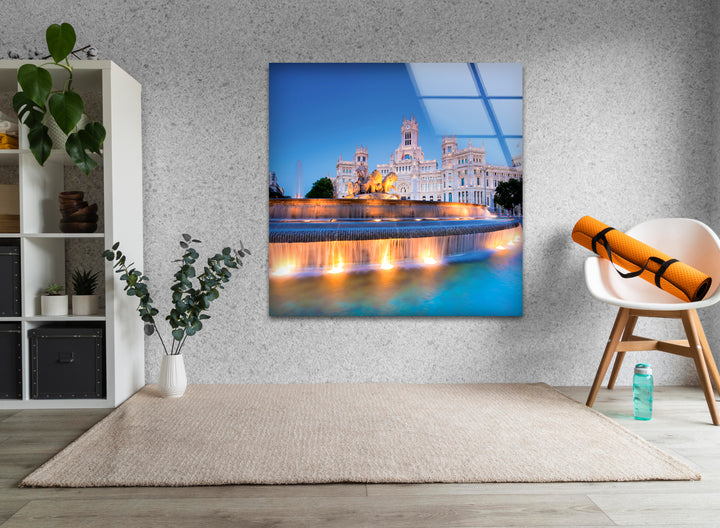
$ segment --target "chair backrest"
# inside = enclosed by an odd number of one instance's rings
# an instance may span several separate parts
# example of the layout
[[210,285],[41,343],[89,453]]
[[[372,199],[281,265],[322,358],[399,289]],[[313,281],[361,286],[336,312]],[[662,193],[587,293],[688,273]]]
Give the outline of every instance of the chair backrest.
[[[696,220],[683,218],[667,218],[650,220],[637,225],[626,231],[627,235],[637,239],[652,247],[705,273],[712,278],[712,285],[704,299],[711,297],[720,287],[720,239],[708,226]],[[639,278],[623,279],[613,270],[607,260],[602,259],[601,266],[602,281],[608,289],[620,298],[645,302],[670,303],[682,302],[680,299]]]

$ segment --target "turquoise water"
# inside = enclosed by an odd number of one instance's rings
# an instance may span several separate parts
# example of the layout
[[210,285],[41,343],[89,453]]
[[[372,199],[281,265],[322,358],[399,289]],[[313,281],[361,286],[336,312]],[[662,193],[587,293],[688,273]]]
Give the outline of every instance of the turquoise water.
[[270,316],[522,316],[522,252],[519,248],[514,251],[498,252],[483,260],[409,268],[399,268],[332,275],[297,277],[270,277]]

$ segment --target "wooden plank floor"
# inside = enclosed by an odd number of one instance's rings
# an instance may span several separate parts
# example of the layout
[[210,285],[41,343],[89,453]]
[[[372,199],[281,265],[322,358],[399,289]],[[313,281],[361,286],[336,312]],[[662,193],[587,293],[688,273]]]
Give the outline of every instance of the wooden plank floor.
[[[0,411],[0,528],[67,527],[175,527],[342,527],[369,526],[387,527],[574,526],[717,526],[720,518],[720,427],[710,426],[709,415],[701,389],[689,387],[656,387],[654,418],[648,423],[633,420],[631,389],[602,390],[594,408],[701,471],[704,479],[697,482],[576,483],[536,484],[470,484],[374,485],[240,486],[167,488],[19,489],[16,483],[108,413],[100,410],[46,411]],[[560,389],[581,402],[587,397],[588,387]]]

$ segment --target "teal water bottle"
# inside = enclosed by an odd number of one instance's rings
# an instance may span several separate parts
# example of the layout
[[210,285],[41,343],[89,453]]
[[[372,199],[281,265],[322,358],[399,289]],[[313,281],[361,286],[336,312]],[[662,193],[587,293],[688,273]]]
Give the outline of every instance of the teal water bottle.
[[651,365],[646,363],[638,363],[635,367],[633,381],[633,392],[634,414],[635,419],[640,420],[650,420],[652,416],[653,388],[653,379]]

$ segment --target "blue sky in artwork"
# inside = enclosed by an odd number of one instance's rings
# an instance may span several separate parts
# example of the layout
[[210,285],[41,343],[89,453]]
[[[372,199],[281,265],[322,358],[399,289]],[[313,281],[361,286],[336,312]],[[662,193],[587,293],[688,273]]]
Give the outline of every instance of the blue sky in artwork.
[[[450,133],[461,135],[494,135],[494,130],[479,99],[433,99],[432,96],[478,96],[468,64],[340,63],[272,63],[269,72],[270,95],[269,136],[269,170],[275,172],[286,195],[305,194],[316,180],[327,175],[334,178],[338,156],[351,161],[357,145],[367,146],[370,170],[380,163],[387,163],[400,142],[400,130],[403,116],[414,115],[419,122],[419,143],[427,159],[441,159],[441,136]],[[493,81],[490,77],[495,73],[491,64],[485,80],[481,64],[477,66],[487,91],[498,86],[509,95],[522,95],[522,65],[509,65],[515,68],[496,69],[498,74],[507,75],[510,79]],[[495,111],[502,128],[508,123],[506,134],[520,135],[522,130],[522,100],[505,100]],[[506,165],[498,139],[486,138],[487,162]],[[506,140],[514,156],[522,148],[522,138]],[[302,186],[298,189],[297,162],[302,161]],[[458,138],[460,148],[467,146],[468,138]],[[473,139],[473,145],[480,145],[483,139]]]
[[498,96],[513,96],[522,97],[522,63],[475,63],[481,77],[486,91],[489,97]]

